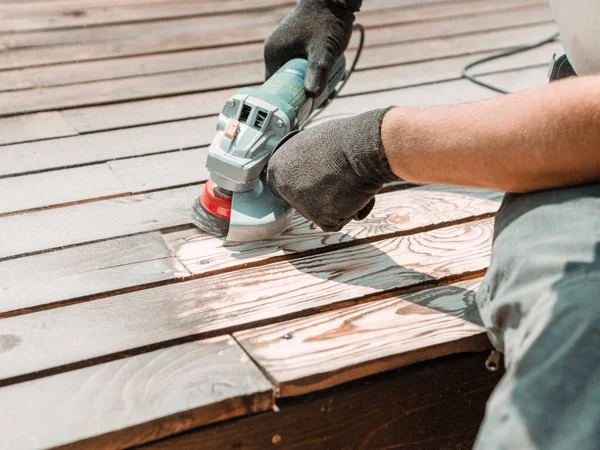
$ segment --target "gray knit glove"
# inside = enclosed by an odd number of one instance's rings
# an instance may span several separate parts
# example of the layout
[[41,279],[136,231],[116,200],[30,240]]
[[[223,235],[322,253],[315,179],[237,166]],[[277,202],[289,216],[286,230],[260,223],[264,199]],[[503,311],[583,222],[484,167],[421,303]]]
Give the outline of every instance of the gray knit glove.
[[265,42],[264,55],[266,67],[266,79],[270,78],[278,69],[291,59],[298,57],[308,59],[309,63],[308,72],[305,79],[305,87],[308,97],[318,97],[326,87],[331,69],[338,57],[344,53],[350,41],[354,19],[354,13],[359,10],[362,0],[299,0],[297,5],[270,35]]
[[374,197],[384,184],[399,179],[393,173],[382,147],[380,130],[382,121],[387,109],[381,109],[368,112],[351,118],[334,120],[299,133],[286,142],[272,155],[267,168],[267,182],[271,191],[325,231],[338,231],[352,219],[363,220],[371,211],[375,202]]

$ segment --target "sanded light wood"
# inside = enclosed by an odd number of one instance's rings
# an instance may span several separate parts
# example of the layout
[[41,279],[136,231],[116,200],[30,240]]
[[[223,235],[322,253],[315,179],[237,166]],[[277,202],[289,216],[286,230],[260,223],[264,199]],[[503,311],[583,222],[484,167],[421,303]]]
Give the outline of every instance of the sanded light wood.
[[38,174],[0,179],[0,214],[74,202],[90,199],[121,195],[127,192],[125,186],[106,164],[102,164],[78,168]]
[[[265,65],[261,62],[238,68],[222,67],[210,70],[200,69],[148,76],[88,83],[62,87],[51,87],[37,90],[33,96],[28,90],[0,93],[0,115],[33,112],[62,108],[91,105],[188,93],[237,86],[251,85],[263,82]],[[488,33],[488,39],[483,40],[477,35],[458,36],[399,44],[389,47],[374,47],[366,49],[357,68],[364,69],[393,64],[397,64],[443,57],[458,56],[476,52],[515,46],[523,42],[535,41],[555,30],[555,25],[549,24],[511,30],[495,31]],[[472,60],[463,58],[460,62],[452,60],[446,65],[442,62],[431,71],[426,67],[415,66],[410,68],[413,83],[437,81],[441,79],[458,78],[462,67]],[[367,90],[377,89],[377,83],[370,82],[368,77],[361,80],[360,86]]]
[[76,247],[39,255],[0,262],[0,315],[7,312],[122,290],[134,286],[153,283],[185,277],[189,273],[174,256],[159,233],[150,233],[136,236],[105,241],[81,247]]
[[93,163],[100,163],[115,159],[132,157],[192,148],[209,144],[215,131],[216,117],[212,116],[201,119],[195,119],[112,131],[108,132],[74,136],[62,139],[57,139],[3,146],[0,155],[0,176],[12,175]]
[[0,389],[0,421],[2,425],[0,436],[0,448],[45,448],[74,443],[76,448],[117,449],[148,442],[196,427],[243,415],[269,410],[273,405],[271,385],[230,336],[196,342],[119,360],[97,366]]
[[482,81],[484,81],[501,88],[512,92],[519,91],[546,84],[548,83],[548,67],[532,67],[534,68],[525,69],[515,72],[511,72],[497,76],[493,74],[481,76]]
[[278,395],[284,397],[306,394],[366,376],[422,361],[459,352],[482,351],[490,347],[484,328],[472,314],[476,307],[474,297],[480,283],[477,279],[374,302],[236,333],[234,336],[258,365],[277,383]]
[[[477,190],[430,186],[379,195],[373,212],[365,221],[349,223],[341,233],[324,233],[298,214],[283,237],[241,245],[225,245],[221,239],[204,234],[195,228],[166,234],[164,238],[173,249],[173,254],[193,273],[197,275],[245,267],[250,264],[264,264],[307,251],[322,250],[346,243],[401,233],[410,234],[432,228],[445,226],[463,220],[468,220],[494,213],[499,206],[502,194]],[[154,233],[75,247],[69,249],[0,262],[0,288],[5,293],[0,312],[28,308],[38,308],[47,304],[106,293],[186,276],[187,271],[171,259],[164,243]],[[129,206],[133,215],[136,209]]]
[[[44,87],[143,75],[148,75],[192,69],[209,66],[214,62],[205,55],[211,54],[205,50],[194,50],[190,51],[150,55],[132,58],[82,62],[43,67],[36,67],[14,71],[0,72],[0,91],[29,88],[33,86]],[[505,11],[477,16],[477,21],[472,18],[451,18],[436,22],[435,27],[425,26],[421,23],[406,24],[369,29],[368,34],[367,46],[412,40],[456,35],[510,27],[539,24],[541,22],[551,22],[552,18],[548,5],[516,11]],[[109,32],[92,28],[82,29],[96,32],[104,37],[110,36],[115,40],[116,27],[111,27]],[[143,24],[153,33],[157,33],[157,23]],[[166,31],[180,30],[183,24],[177,28],[168,23],[163,25]],[[207,43],[216,34],[207,31],[203,42]],[[131,37],[137,37],[141,24],[131,31]],[[355,48],[357,39],[355,34],[349,48]],[[202,79],[210,77],[210,70],[203,72]],[[243,67],[244,74],[254,65],[248,61],[249,68]],[[66,36],[72,37],[75,31],[63,32]],[[44,33],[42,39],[48,40],[48,33]],[[222,69],[224,73],[235,73],[239,71],[226,71]],[[264,26],[260,26],[259,31],[266,31]],[[244,26],[244,30],[247,34],[250,30]],[[261,67],[261,78],[264,71]],[[261,57],[253,52],[253,56]],[[262,64],[262,60],[255,63]]]
[[[76,135],[77,131],[66,121],[60,113],[56,112],[43,113],[7,118],[0,120],[0,145],[12,143],[32,141],[40,139],[44,139]],[[0,161],[2,161],[3,155],[0,151]]]
[[175,256],[194,274],[201,274],[232,267],[232,264],[247,264],[284,257],[288,255],[309,251],[352,241],[403,232],[412,233],[430,227],[439,227],[452,222],[495,213],[500,205],[502,194],[497,192],[436,186],[427,186],[378,195],[374,211],[362,222],[353,221],[344,227],[341,233],[325,233],[310,222],[297,214],[291,226],[282,236],[263,241],[235,245],[231,244],[224,245],[222,241],[206,234],[195,228],[166,234],[164,237],[173,250]]
[[143,350],[162,342],[175,342],[179,339],[221,334],[315,313],[324,308],[329,310],[392,290],[407,288],[484,271],[489,264],[493,227],[491,219],[348,247],[334,251],[174,284],[0,320],[0,379],[5,383],[43,375],[49,371],[60,371],[88,364],[90,360],[110,358],[114,354],[131,353],[135,349]]

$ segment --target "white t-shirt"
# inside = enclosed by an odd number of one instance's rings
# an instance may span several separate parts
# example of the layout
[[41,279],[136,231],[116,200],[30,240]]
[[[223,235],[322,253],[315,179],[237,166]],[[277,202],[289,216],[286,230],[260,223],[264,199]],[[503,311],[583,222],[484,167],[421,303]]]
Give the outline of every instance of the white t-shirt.
[[566,54],[578,75],[600,74],[600,0],[549,0],[556,21],[558,25],[561,37]]

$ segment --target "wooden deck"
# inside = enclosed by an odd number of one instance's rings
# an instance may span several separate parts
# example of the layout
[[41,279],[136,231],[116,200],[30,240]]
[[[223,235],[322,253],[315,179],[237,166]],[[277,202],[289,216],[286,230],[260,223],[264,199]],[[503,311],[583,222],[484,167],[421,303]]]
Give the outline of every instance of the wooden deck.
[[[285,0],[0,0],[0,449],[53,447],[70,444],[78,448],[117,448],[145,444],[152,448],[243,449],[289,448],[298,449],[468,448],[473,441],[486,399],[499,377],[483,367],[489,345],[474,305],[474,293],[489,262],[494,215],[502,197],[500,193],[436,186],[419,187],[398,183],[386,187],[369,219],[349,224],[341,233],[323,233],[299,216],[283,236],[267,241],[232,247],[190,226],[188,208],[206,180],[205,157],[221,105],[237,87],[260,84],[263,75],[262,40],[295,3]],[[358,20],[367,27],[366,49],[353,78],[323,118],[340,117],[391,104],[432,105],[482,100],[496,94],[460,78],[460,68],[475,58],[545,37],[556,30],[546,0],[366,0]],[[511,91],[545,82],[547,60],[561,45],[556,43],[477,68],[483,78]],[[356,38],[347,54],[354,56]]]

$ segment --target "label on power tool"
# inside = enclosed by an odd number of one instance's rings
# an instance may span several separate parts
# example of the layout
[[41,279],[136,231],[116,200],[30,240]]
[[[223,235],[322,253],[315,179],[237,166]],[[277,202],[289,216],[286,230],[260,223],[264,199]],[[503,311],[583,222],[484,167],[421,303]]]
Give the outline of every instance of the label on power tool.
[[304,107],[298,112],[297,119],[299,124],[303,123],[309,116],[312,111],[313,104],[314,100],[313,98],[308,98],[308,100]]

